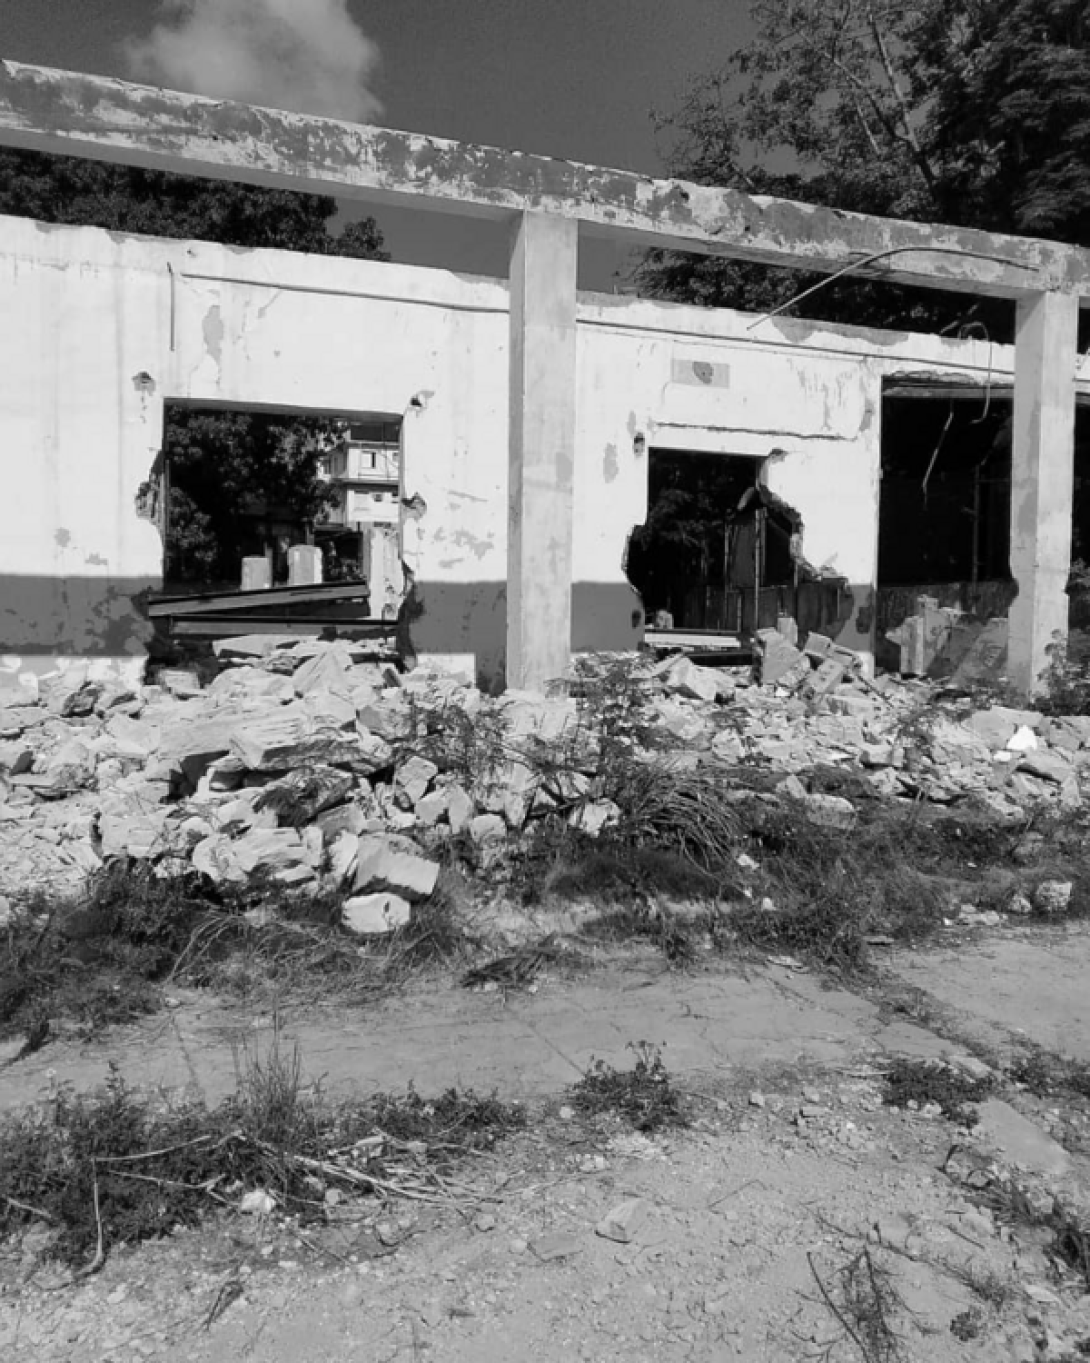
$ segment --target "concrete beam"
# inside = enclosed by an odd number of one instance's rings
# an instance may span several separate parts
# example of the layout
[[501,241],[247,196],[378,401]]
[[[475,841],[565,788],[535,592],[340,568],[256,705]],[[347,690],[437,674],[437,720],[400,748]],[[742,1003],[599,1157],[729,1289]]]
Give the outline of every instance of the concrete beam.
[[515,229],[511,253],[508,577],[506,683],[511,687],[541,690],[549,680],[564,676],[570,659],[574,456],[576,429],[576,307],[577,225],[573,220],[545,214],[524,213]]
[[1048,665],[1047,649],[1057,635],[1067,638],[1069,602],[1065,590],[1070,570],[1074,471],[1075,375],[1077,352],[1078,306],[1075,297],[1052,293],[1019,302],[1017,313],[1012,443],[1011,534],[1011,571],[1020,588],[1009,612],[1009,679],[1025,695],[1041,690],[1040,674]]
[[571,218],[588,230],[643,244],[826,272],[882,254],[865,271],[896,282],[1010,298],[1054,289],[1090,297],[1090,252],[1061,244],[931,224],[901,222],[488,147],[189,95],[83,74],[0,61],[0,143],[131,163],[165,170],[330,194],[378,203],[412,197],[420,206],[505,219],[531,210]]

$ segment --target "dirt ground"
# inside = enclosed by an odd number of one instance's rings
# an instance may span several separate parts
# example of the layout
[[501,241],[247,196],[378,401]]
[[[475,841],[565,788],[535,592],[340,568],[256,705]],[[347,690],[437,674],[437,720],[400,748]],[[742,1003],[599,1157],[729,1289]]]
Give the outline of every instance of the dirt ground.
[[[467,1165],[444,1205],[366,1202],[334,1206],[326,1224],[302,1228],[275,1218],[229,1215],[159,1243],[113,1253],[100,1274],[71,1287],[59,1271],[34,1264],[33,1245],[9,1245],[0,1262],[0,1357],[13,1363],[155,1359],[167,1363],[529,1360],[814,1360],[904,1363],[978,1359],[990,1363],[1074,1363],[1090,1354],[1090,1301],[1085,1280],[1055,1272],[1044,1229],[943,1170],[956,1146],[1082,1197],[1090,1190],[1090,1101],[1040,1099],[1004,1081],[989,1121],[974,1135],[928,1109],[898,1110],[882,1105],[882,1075],[896,1055],[980,1058],[994,1068],[1028,1042],[1075,1057],[1090,1057],[1090,930],[1085,926],[962,933],[927,952],[897,952],[865,990],[835,988],[794,964],[671,971],[650,954],[623,954],[581,972],[546,975],[535,993],[472,993],[436,980],[379,1007],[350,1010],[304,1009],[280,1019],[288,1039],[298,1039],[306,1070],[339,1092],[403,1088],[411,1079],[424,1094],[455,1083],[526,1101],[533,1116],[526,1132]],[[179,995],[171,1011],[86,1045],[74,1037],[4,1071],[0,1105],[13,1108],[65,1078],[87,1087],[116,1059],[130,1081],[194,1087],[212,1101],[229,1089],[240,1038],[263,1035],[272,1019],[195,995]],[[618,1121],[574,1113],[567,1093],[593,1057],[630,1065],[628,1042],[658,1044],[692,1121],[688,1129],[644,1136]],[[627,1242],[600,1234],[606,1214],[636,1199]]]

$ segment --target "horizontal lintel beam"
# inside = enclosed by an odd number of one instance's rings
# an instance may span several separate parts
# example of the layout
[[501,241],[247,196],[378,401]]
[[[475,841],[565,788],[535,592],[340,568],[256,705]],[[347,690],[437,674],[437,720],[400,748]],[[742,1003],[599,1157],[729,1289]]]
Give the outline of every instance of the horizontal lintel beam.
[[903,222],[529,154],[179,93],[108,78],[0,61],[0,144],[129,163],[164,170],[334,195],[378,204],[410,198],[418,207],[507,220],[528,210],[576,219],[584,230],[640,244],[827,273],[849,267],[899,283],[1012,298],[1048,291],[1070,292],[1090,300],[1090,251],[1063,244],[942,225]]

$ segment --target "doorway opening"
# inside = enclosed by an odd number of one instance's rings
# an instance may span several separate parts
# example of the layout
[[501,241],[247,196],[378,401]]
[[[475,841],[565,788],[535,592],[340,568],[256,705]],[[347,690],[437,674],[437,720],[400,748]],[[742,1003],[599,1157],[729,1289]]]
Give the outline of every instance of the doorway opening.
[[651,449],[649,457],[648,520],[631,533],[625,572],[643,600],[647,620],[651,627],[744,635],[775,624],[781,614],[797,615],[799,588],[806,572],[801,553],[802,521],[798,513],[765,487],[761,473],[766,461],[748,456]]

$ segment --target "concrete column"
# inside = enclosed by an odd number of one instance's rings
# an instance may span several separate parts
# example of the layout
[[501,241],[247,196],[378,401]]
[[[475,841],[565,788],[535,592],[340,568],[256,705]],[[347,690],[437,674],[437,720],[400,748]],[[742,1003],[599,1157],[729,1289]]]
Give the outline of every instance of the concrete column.
[[1040,689],[1040,674],[1048,664],[1047,649],[1057,631],[1066,638],[1068,623],[1068,599],[1065,592],[1070,566],[1074,469],[1075,380],[1079,302],[1076,295],[1049,292],[1019,300],[1017,313],[1011,503],[1011,572],[1018,584],[1018,594],[1010,609],[1008,675],[1013,685],[1026,695]]
[[576,427],[576,303],[577,225],[574,219],[525,211],[517,223],[511,252],[508,572],[506,674],[508,687],[535,689],[564,674],[570,660],[573,517],[573,470]]

